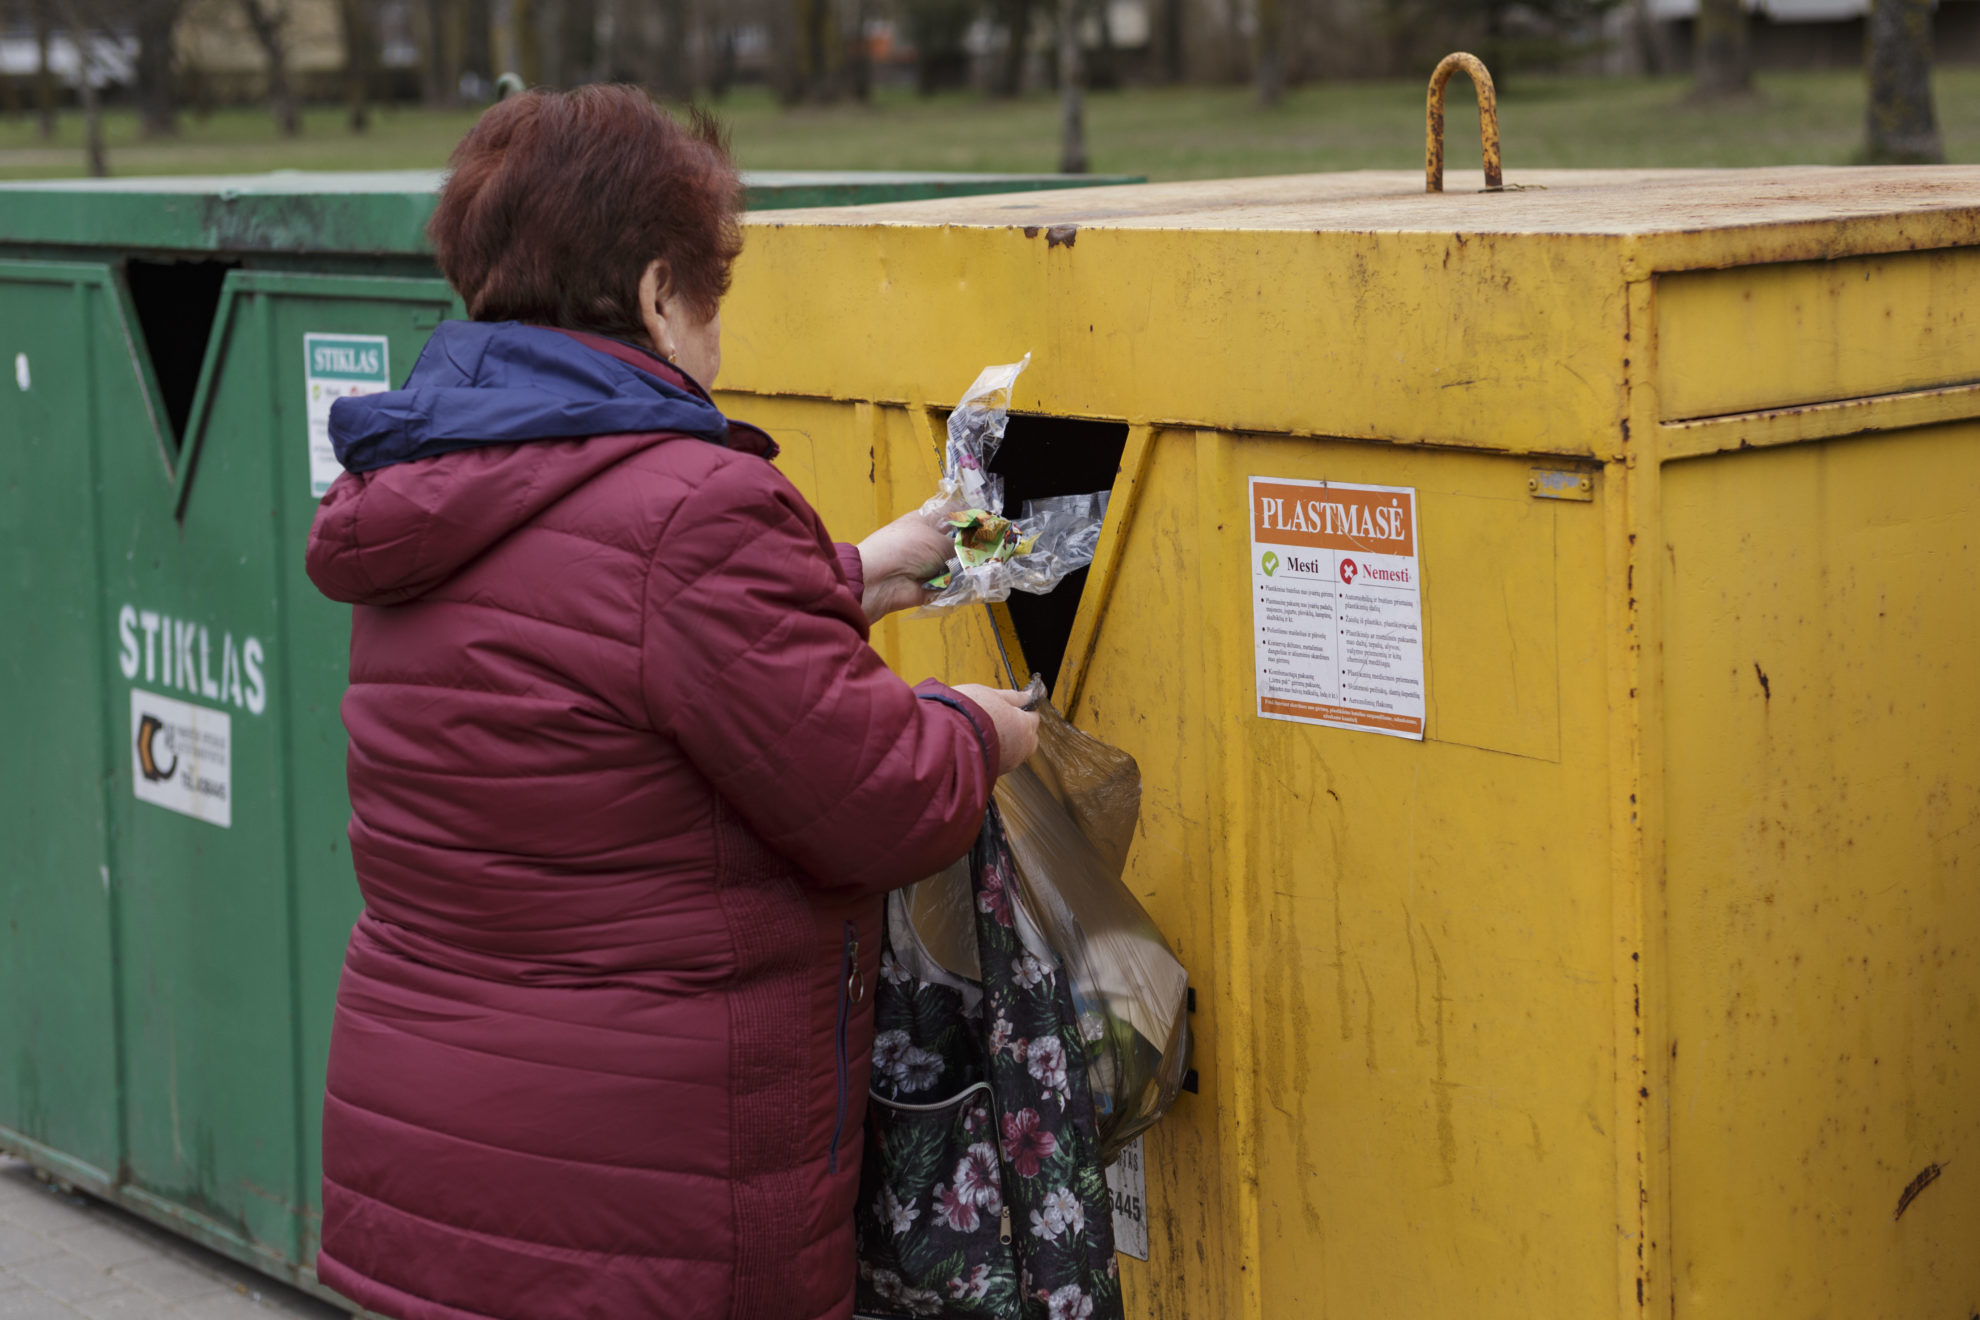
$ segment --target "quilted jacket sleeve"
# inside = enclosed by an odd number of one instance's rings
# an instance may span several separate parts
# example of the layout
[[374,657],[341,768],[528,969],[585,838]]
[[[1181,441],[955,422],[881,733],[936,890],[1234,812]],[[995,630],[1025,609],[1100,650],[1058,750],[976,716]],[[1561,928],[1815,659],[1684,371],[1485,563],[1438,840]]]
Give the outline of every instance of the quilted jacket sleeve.
[[878,892],[915,882],[963,855],[979,830],[994,781],[999,751],[993,726],[973,703],[937,683],[910,689],[866,643],[866,620],[834,548],[801,495],[768,463],[742,457],[722,465],[683,503],[660,539],[647,579],[640,678],[653,727],[675,739],[699,770],[768,845],[791,859],[822,887]]

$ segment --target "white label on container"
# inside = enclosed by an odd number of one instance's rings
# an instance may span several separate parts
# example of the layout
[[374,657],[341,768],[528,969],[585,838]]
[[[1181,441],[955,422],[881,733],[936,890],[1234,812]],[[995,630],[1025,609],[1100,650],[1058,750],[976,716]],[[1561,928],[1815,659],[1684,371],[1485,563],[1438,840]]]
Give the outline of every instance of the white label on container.
[[1257,713],[1263,717],[1423,739],[1425,724],[1421,591],[1414,489],[1253,476],[1249,482]]
[[228,713],[133,688],[131,694],[132,786],[136,799],[222,827],[231,826],[231,722]]
[[386,337],[321,334],[305,334],[306,372],[305,378],[309,465],[312,497],[322,497],[342,470],[329,437],[329,410],[336,399],[378,393],[390,390],[389,347]]
[[1117,1252],[1145,1262],[1150,1258],[1142,1139],[1138,1137],[1121,1150],[1115,1163],[1106,1172],[1106,1178],[1113,1202],[1113,1232]]

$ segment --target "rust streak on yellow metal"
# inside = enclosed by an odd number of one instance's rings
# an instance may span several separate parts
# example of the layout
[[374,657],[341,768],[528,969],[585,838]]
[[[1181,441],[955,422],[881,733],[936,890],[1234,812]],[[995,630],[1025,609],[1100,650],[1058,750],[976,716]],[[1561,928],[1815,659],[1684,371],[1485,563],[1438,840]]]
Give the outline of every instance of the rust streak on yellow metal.
[[1443,192],[1444,161],[1445,97],[1447,84],[1452,74],[1461,69],[1469,75],[1476,93],[1480,118],[1483,171],[1487,191],[1498,191],[1503,187],[1495,88],[1489,71],[1479,58],[1467,52],[1455,52],[1442,59],[1433,72],[1428,86],[1426,121],[1426,191],[1434,194]]

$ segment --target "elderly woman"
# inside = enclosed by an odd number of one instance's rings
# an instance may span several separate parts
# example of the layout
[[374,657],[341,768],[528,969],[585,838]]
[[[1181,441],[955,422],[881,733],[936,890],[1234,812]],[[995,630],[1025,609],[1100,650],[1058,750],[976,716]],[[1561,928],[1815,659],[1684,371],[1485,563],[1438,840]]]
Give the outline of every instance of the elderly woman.
[[969,848],[997,776],[1030,754],[1036,725],[1014,692],[901,682],[867,645],[870,621],[915,600],[949,547],[931,527],[904,518],[855,547],[832,545],[815,512],[775,467],[770,438],[719,413],[706,391],[720,367],[718,305],[740,246],[738,178],[711,123],[679,124],[632,89],[597,87],[511,98],[488,112],[458,148],[430,231],[440,265],[474,319],[441,326],[400,391],[337,403],[331,430],[346,471],[320,506],[307,571],[327,596],[355,604],[348,696],[350,845],[366,908],[351,937],[336,1007],[325,1111],[321,1280],[369,1310],[410,1320],[848,1317],[856,1274],[852,1238],[883,894],[942,868]]

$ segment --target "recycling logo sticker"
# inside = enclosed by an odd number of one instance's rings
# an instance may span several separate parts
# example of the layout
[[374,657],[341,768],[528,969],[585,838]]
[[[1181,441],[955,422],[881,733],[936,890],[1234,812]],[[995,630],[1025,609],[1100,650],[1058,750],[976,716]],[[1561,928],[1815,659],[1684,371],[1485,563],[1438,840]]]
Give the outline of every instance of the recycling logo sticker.
[[231,828],[231,719],[226,711],[189,703],[134,687],[131,691],[131,780],[133,795],[140,801],[223,828]]

